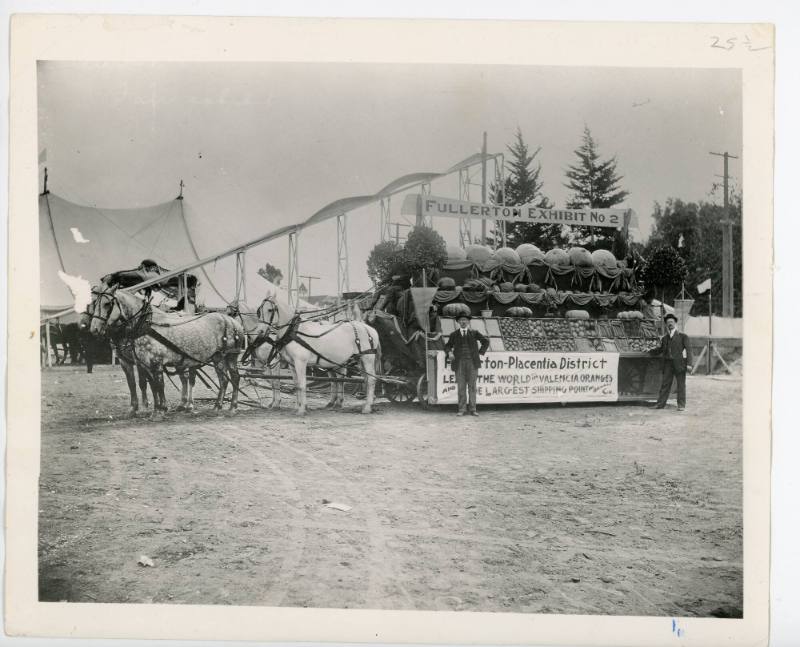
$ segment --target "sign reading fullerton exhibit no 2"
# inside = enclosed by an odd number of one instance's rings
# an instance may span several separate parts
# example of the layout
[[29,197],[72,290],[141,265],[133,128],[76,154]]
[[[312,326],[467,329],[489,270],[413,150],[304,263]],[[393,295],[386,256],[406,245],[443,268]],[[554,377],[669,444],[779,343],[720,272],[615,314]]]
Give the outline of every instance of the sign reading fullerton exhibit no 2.
[[[619,353],[610,353],[487,352],[481,359],[476,388],[477,404],[503,403],[618,401],[618,375]],[[456,378],[443,351],[438,351],[436,361],[436,404],[454,404],[458,402]]]
[[530,204],[518,206],[505,206],[471,202],[435,196],[414,194],[406,196],[401,210],[404,215],[411,215],[462,218],[472,218],[520,222],[592,226],[619,229],[626,225],[636,228],[636,218],[632,209],[610,208],[566,209],[554,208],[542,208]]

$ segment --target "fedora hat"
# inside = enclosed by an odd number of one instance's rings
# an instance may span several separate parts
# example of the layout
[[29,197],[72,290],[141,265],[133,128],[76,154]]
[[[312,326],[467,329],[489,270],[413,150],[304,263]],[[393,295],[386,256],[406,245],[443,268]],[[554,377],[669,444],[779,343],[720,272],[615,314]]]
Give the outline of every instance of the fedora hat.
[[673,313],[669,313],[664,316],[664,320],[665,322],[670,319],[674,320],[677,324],[678,320],[677,318]]
[[467,320],[471,320],[471,314],[469,314],[462,312],[463,313],[459,313],[455,319],[456,321],[457,322],[463,318],[466,318]]

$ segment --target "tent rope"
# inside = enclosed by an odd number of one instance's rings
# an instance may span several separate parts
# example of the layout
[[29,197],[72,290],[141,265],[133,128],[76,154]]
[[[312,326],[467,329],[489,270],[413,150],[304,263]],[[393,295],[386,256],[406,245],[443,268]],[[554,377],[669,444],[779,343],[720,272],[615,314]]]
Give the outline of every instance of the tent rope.
[[[188,241],[196,260],[200,260],[200,257],[195,246],[191,232],[190,232],[183,208],[183,203],[181,197],[180,208],[181,222],[182,222]],[[203,265],[200,269],[211,287],[221,300],[230,306],[232,302],[227,299],[217,288]]]

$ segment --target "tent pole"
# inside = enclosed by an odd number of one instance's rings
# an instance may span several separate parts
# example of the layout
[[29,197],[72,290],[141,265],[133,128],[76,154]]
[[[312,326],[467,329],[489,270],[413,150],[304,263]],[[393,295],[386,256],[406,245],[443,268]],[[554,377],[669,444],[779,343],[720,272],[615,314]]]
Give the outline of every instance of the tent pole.
[[708,327],[708,340],[707,363],[707,375],[711,376],[712,366],[712,360],[711,356],[712,352],[712,298],[711,300],[712,290],[709,286],[709,305],[708,314],[709,318]]
[[47,359],[46,361],[48,368],[52,368],[52,356],[51,354],[52,350],[51,343],[50,324],[50,320],[46,320],[46,349]]

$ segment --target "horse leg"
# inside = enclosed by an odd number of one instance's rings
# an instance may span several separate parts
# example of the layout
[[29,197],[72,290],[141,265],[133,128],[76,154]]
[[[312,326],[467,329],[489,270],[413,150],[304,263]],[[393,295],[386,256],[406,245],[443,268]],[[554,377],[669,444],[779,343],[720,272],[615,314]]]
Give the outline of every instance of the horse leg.
[[279,408],[280,403],[281,391],[280,380],[271,380],[270,384],[272,391],[272,400],[267,406],[268,409],[275,409]]
[[328,375],[332,380],[330,383],[330,397],[328,403],[326,404],[326,408],[335,408],[337,403],[338,397],[338,384],[332,379],[338,376],[334,369],[328,370]]
[[375,383],[375,370],[376,366],[375,355],[362,355],[361,367],[365,377],[366,387],[366,400],[362,410],[363,415],[371,413],[374,399]]
[[227,388],[228,377],[225,368],[224,362],[215,364],[215,370],[218,378],[219,388],[217,399],[214,406],[214,410],[221,410]]
[[[344,381],[336,383],[337,388],[337,392],[335,408],[338,409],[342,409],[344,401],[345,385]],[[337,377],[345,377],[347,372],[348,371],[344,371],[344,375],[340,375]]]
[[232,389],[231,402],[229,409],[231,413],[237,412],[239,391],[239,375],[237,363],[238,359],[238,354],[228,354],[224,359]]
[[137,395],[137,390],[136,379],[133,365],[125,361],[121,360],[120,365],[125,375],[130,395],[130,406],[129,415],[134,416],[137,414],[139,407],[139,403]]
[[191,367],[188,371],[188,395],[186,405],[186,411],[194,411],[193,390],[195,383],[196,379],[197,369]]
[[179,376],[181,383],[181,401],[176,410],[183,411],[187,409],[188,394],[189,388],[189,378],[187,369],[179,372]]
[[306,414],[306,387],[307,383],[306,366],[306,362],[302,360],[298,360],[292,364],[292,366],[297,392],[297,401],[298,407],[295,415],[302,416]]
[[[141,365],[137,365],[139,388],[141,391],[141,399],[143,408],[149,408],[149,404],[147,392],[148,383],[152,381],[149,377],[147,369]],[[155,408],[156,400],[156,394],[151,383],[151,393],[153,397]]]
[[87,373],[92,373],[94,360],[94,345],[93,347],[94,340],[88,335],[90,334],[81,332],[81,343],[86,363]]
[[165,387],[163,366],[156,364],[151,366],[151,392],[153,393],[154,407],[154,414],[157,409],[161,415],[156,417],[163,417],[163,413],[167,411],[167,404],[165,394]]

